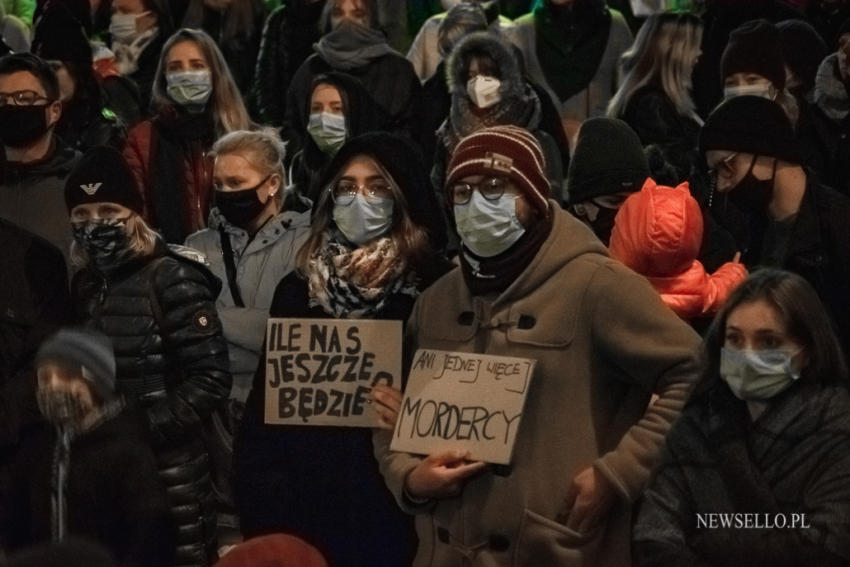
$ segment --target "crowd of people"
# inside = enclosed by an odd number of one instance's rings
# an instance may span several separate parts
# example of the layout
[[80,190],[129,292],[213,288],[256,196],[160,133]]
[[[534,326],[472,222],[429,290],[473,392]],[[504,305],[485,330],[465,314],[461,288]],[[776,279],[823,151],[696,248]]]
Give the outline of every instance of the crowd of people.
[[[761,566],[850,565],[850,373],[850,1],[823,0],[0,0],[0,564],[14,566],[255,567]],[[471,444],[440,445],[420,455],[393,449],[393,432],[404,411],[408,375],[417,349],[528,359],[534,366],[508,464],[481,461]],[[269,412],[284,401],[271,397],[270,321],[398,322],[399,335],[380,339],[403,366],[400,381],[372,379],[363,400],[372,428],[341,419],[329,424],[281,423]]]

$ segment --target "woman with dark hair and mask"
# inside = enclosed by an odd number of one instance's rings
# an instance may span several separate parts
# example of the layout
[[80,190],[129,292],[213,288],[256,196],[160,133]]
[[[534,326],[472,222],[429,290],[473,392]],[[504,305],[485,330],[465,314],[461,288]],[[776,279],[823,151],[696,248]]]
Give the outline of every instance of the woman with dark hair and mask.
[[[427,190],[427,177],[414,147],[402,137],[376,132],[352,139],[337,152],[321,181],[324,189],[315,206],[311,234],[297,255],[297,269],[278,284],[270,310],[270,317],[406,320],[420,291],[449,268],[448,263],[435,253],[445,232],[434,194]],[[412,519],[401,512],[383,482],[372,453],[372,432],[365,428],[286,426],[264,424],[266,360],[261,360],[234,451],[235,491],[245,538],[272,532],[293,532],[313,543],[327,556],[331,565],[396,567],[409,564],[415,547]],[[400,392],[384,386],[375,386],[372,405],[381,416],[382,400],[400,401]]]
[[164,0],[111,0],[111,17],[108,30],[111,38],[110,49],[114,52],[116,69],[121,75],[132,80],[138,88],[141,101],[145,102],[151,99],[152,88],[157,74],[157,65],[164,43],[174,30],[168,2]]
[[232,444],[260,357],[269,310],[276,284],[294,269],[296,253],[307,238],[310,224],[310,212],[291,211],[284,204],[284,168],[285,146],[274,129],[259,131],[234,131],[215,142],[210,154],[213,160],[214,205],[210,214],[209,227],[188,237],[186,245],[203,253],[210,264],[210,269],[223,283],[216,306],[228,344],[231,371],[234,377],[228,404],[214,415],[215,434],[210,437],[216,448],[213,454],[214,476],[219,502],[219,546],[231,545],[239,541],[239,523],[234,508],[231,486]]
[[[753,273],[731,296],[717,316],[705,340],[702,394],[695,395],[669,434],[660,464],[645,493],[633,530],[635,565],[748,565],[752,566],[845,565],[850,558],[850,397],[846,363],[829,317],[814,290],[802,277],[781,270],[765,269]],[[719,516],[732,525],[716,525]]]
[[176,566],[207,567],[216,550],[215,508],[208,451],[201,437],[202,427],[229,395],[232,380],[228,367],[227,347],[214,303],[221,284],[204,265],[172,252],[142,218],[142,200],[135,190],[132,173],[118,151],[101,145],[87,152],[66,181],[65,196],[74,235],[71,251],[71,264],[77,271],[72,280],[72,296],[78,317],[88,326],[96,328],[112,340],[117,362],[116,388],[140,408],[145,418],[148,438],[155,453],[161,481],[166,487],[177,535]]
[[420,83],[410,62],[402,55],[390,47],[378,23],[378,2],[374,0],[327,0],[320,22],[323,37],[315,45],[315,52],[296,71],[288,87],[282,137],[299,150],[303,144],[307,126],[302,111],[313,90],[313,82],[316,76],[333,71],[345,72],[362,82],[375,102],[390,117],[386,129],[393,131],[407,131],[410,127],[414,105],[420,92]]
[[143,203],[145,220],[160,231],[168,243],[182,243],[188,235],[205,227],[210,208],[212,163],[206,155],[216,139],[231,131],[251,129],[253,125],[220,51],[210,36],[199,30],[181,29],[168,39],[163,47],[154,84],[152,104],[156,112],[155,116],[138,124],[129,132],[124,154],[135,176]]
[[293,157],[290,169],[290,180],[298,194],[316,202],[321,190],[319,183],[322,171],[346,141],[365,133],[383,129],[388,120],[387,116],[375,103],[359,81],[344,73],[331,72],[316,77],[311,95],[304,110],[307,124],[305,141],[301,150]]

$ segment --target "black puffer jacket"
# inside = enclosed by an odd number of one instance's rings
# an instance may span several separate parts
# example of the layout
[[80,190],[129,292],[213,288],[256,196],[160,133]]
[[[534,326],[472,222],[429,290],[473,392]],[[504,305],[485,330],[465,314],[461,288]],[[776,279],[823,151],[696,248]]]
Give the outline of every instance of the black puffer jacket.
[[205,420],[229,394],[231,385],[226,344],[214,305],[221,284],[205,267],[169,252],[161,242],[152,256],[131,260],[105,277],[88,268],[75,276],[72,293],[80,317],[112,338],[118,366],[118,386],[131,399],[135,399],[144,410],[161,477],[167,487],[172,512],[178,525],[177,566],[206,566],[215,546],[215,507],[209,473],[208,455],[201,434]]

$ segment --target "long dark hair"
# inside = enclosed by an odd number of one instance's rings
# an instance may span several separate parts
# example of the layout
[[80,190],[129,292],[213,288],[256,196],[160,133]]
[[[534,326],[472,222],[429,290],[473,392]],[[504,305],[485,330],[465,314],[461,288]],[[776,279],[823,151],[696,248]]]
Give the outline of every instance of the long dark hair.
[[718,379],[720,354],[725,338],[726,325],[730,313],[742,304],[762,300],[774,307],[784,323],[790,336],[804,348],[808,358],[808,364],[801,370],[801,377],[806,380],[814,380],[824,383],[838,383],[848,386],[848,370],[843,352],[830,318],[812,286],[799,275],[779,269],[765,268],[756,271],[734,290],[723,307],[716,316],[705,338],[703,351],[704,361],[704,370],[700,385],[706,388]]

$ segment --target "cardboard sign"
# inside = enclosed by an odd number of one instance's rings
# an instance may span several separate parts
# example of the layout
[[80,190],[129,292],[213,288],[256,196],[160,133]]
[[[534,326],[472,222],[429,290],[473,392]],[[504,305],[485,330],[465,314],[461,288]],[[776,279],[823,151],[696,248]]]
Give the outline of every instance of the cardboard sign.
[[534,367],[535,361],[528,359],[421,349],[415,355],[401,409],[398,416],[391,446],[392,450],[423,454],[453,449],[469,450],[471,459],[509,465]]
[[372,385],[381,382],[400,388],[402,328],[399,321],[270,318],[267,323],[266,350],[265,424],[364,427],[378,426],[378,416],[366,401]]

